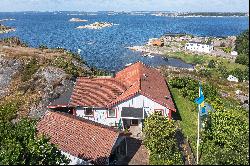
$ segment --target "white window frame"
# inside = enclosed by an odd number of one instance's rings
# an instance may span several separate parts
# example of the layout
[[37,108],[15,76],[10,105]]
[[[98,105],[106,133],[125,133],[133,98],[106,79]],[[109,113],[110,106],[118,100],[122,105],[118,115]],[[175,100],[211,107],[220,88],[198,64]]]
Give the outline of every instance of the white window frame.
[[[107,118],[116,118],[117,116],[117,109],[116,108],[114,109],[108,109],[107,112]],[[110,116],[109,111],[111,111],[111,110],[115,111],[115,115],[114,116]]]

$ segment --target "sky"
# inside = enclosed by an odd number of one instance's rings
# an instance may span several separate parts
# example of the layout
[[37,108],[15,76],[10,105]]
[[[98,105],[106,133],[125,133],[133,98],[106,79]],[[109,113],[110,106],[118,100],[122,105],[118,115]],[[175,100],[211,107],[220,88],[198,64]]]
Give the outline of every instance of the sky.
[[249,12],[249,0],[0,0],[0,12],[30,11],[86,11],[90,12],[95,11],[166,11],[189,12]]

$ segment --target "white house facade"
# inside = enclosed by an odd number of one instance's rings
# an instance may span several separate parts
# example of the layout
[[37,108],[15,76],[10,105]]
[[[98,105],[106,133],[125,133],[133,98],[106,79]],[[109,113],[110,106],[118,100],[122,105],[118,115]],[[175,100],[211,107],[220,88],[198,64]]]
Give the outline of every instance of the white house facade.
[[205,44],[193,42],[190,42],[185,44],[185,49],[190,51],[194,51],[207,53],[211,53],[211,52],[213,49],[213,45],[209,44]]
[[[116,105],[112,108],[111,109],[101,108],[80,107],[76,108],[76,116],[77,116],[98,122],[99,123],[111,126],[117,126],[121,118],[124,127],[124,123],[127,123],[128,126],[132,125],[137,126],[142,130],[143,120],[151,114],[155,112],[161,112],[162,116],[164,116],[171,117],[170,113],[172,112],[166,107],[142,95],[138,94],[138,95],[134,96],[129,99],[122,102]],[[124,110],[129,109],[130,113],[122,114]],[[138,111],[135,114],[134,111]]]

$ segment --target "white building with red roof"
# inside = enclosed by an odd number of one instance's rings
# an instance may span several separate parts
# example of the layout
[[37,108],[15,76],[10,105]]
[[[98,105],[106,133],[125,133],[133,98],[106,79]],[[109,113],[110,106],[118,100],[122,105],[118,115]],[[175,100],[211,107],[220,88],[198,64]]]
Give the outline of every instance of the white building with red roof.
[[143,124],[144,119],[151,114],[157,111],[161,112],[162,115],[171,118],[172,116],[172,112],[176,112],[175,106],[172,99],[170,92],[164,77],[158,70],[140,62],[136,62],[120,71],[113,77],[98,77],[94,78],[86,77],[79,77],[76,81],[75,85],[72,91],[68,92],[61,98],[57,99],[48,106],[49,108],[59,110],[65,108],[70,108],[69,112],[77,116],[110,126],[117,126],[120,120],[122,123],[123,128],[128,128],[137,132],[136,134],[140,134]]

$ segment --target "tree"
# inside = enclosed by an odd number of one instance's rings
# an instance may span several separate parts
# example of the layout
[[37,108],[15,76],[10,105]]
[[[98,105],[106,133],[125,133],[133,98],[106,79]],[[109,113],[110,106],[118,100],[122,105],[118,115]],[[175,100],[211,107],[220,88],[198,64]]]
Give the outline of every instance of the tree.
[[206,125],[204,133],[202,133],[202,141],[203,139],[202,145],[201,164],[218,165],[249,165],[249,128],[247,120],[233,111],[227,110],[228,111],[218,110],[217,111],[210,113],[207,122],[206,120]]
[[244,75],[244,71],[239,68],[234,69],[232,72],[231,70],[231,74],[238,78],[240,83],[241,82],[244,80],[245,76]]
[[248,66],[249,64],[249,29],[243,32],[238,36],[237,37],[236,41],[235,42],[236,47],[235,48],[239,55],[238,57],[237,55],[235,62],[238,63],[243,64]]
[[28,119],[24,119],[14,125],[10,122],[0,122],[0,165],[15,165],[19,164],[24,165],[39,165],[64,164],[68,164],[69,160],[57,149],[55,145],[49,143],[49,139],[43,136],[35,136],[36,131],[35,126],[36,122]]
[[162,164],[166,165],[177,164],[183,164],[181,154],[178,148],[177,142],[175,138],[176,129],[172,120],[168,120],[168,118],[164,117],[159,114],[155,113],[155,114],[149,116],[145,121],[144,131],[145,137],[144,141],[145,145],[150,152],[150,164]]

